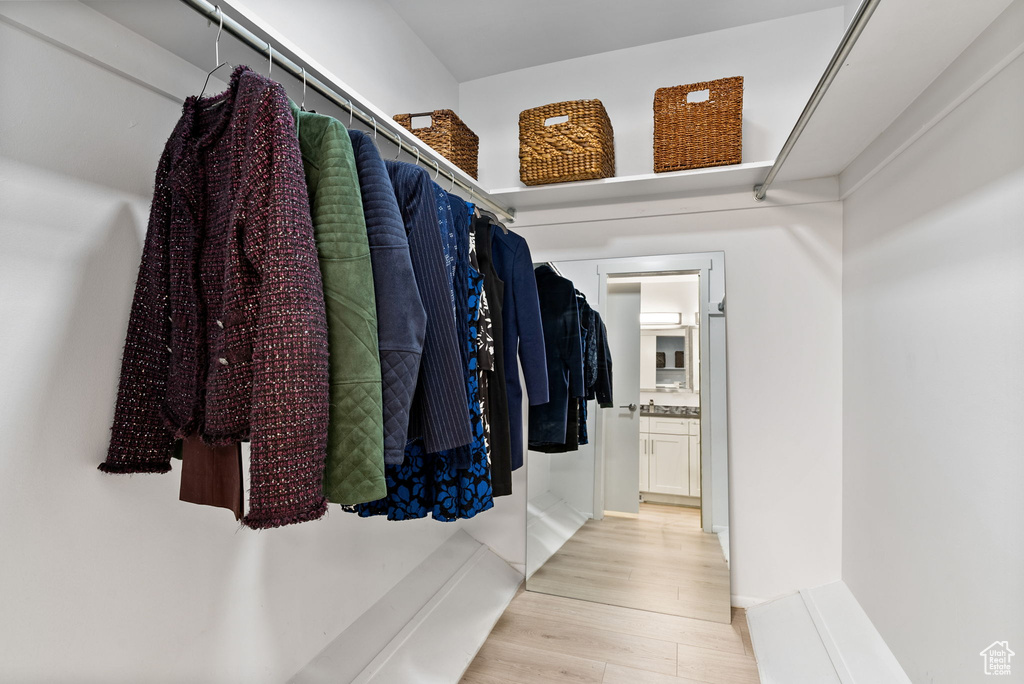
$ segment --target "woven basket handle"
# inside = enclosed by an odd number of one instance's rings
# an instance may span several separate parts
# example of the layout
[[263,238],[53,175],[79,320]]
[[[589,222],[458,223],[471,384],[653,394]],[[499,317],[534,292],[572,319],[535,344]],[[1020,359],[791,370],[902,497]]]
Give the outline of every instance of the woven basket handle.
[[[716,99],[717,89],[712,86],[697,88],[687,91],[685,100],[681,103],[685,106],[694,105],[698,105],[710,102]],[[702,95],[706,93],[706,96]]]
[[430,119],[430,123],[427,126],[418,128],[416,130],[423,128],[432,128],[434,121],[433,116],[433,112],[422,112],[418,113],[413,113],[409,114],[410,120],[409,118],[410,123],[409,124],[410,130],[414,129],[413,120],[418,117],[427,117]]
[[[566,123],[572,123],[573,116],[568,112],[567,114],[557,114],[547,117],[541,121],[542,127],[548,127]],[[549,123],[552,119],[565,119],[560,121]]]

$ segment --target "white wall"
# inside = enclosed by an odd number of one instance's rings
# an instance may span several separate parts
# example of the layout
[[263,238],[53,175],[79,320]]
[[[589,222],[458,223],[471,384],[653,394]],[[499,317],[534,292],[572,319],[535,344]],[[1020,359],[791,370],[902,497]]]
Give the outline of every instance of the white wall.
[[[843,577],[913,682],[960,683],[986,681],[979,652],[995,640],[1007,640],[1016,653],[1013,671],[1023,670],[1024,620],[1024,514],[1022,445],[1024,441],[1024,359],[1019,348],[1024,329],[1024,195],[1024,58],[1019,57],[846,200],[843,255],[844,361]],[[1017,3],[989,29],[1024,35],[1024,5]],[[954,72],[963,75],[963,56],[925,93],[942,92]]]
[[744,81],[743,161],[750,162],[774,159],[833,52],[843,32],[843,8],[837,8],[533,67],[460,84],[460,113],[481,139],[479,159],[481,184],[487,188],[520,187],[518,153],[518,116],[522,110],[550,103],[579,99],[601,99],[614,128],[617,176],[653,173],[653,97],[657,88],[743,75]]
[[367,99],[389,115],[446,108],[459,112],[459,86],[455,78],[404,21],[386,0],[346,0],[343,4],[330,0],[304,0],[298,12],[294,4],[271,0],[244,0],[244,4]]
[[[557,261],[565,274],[566,260],[723,251],[727,263],[730,483],[733,594],[743,599],[766,599],[804,587],[832,582],[840,578],[841,488],[841,206],[837,201],[815,204],[668,216],[654,216],[521,228],[537,261]],[[646,205],[637,203],[634,214],[640,214]]]
[[641,312],[680,312],[683,325],[695,325],[695,316],[699,311],[699,284],[696,276],[681,276],[687,280],[674,281],[656,280],[641,280]]
[[[95,470],[105,455],[126,326],[158,156],[180,112],[180,99],[201,85],[205,73],[76,3],[4,3],[0,8],[0,252],[0,467],[0,531],[4,558],[0,570],[0,681],[284,681],[458,529],[457,525],[425,521],[402,523],[360,519],[333,507],[325,520],[259,533],[240,528],[227,511],[179,503],[177,474],[114,477]],[[515,480],[517,494],[463,526],[511,562],[524,563],[524,473]],[[45,40],[10,25],[12,14],[52,37]],[[87,60],[55,44],[61,35],[73,36]],[[133,78],[169,89],[176,98],[139,85]],[[106,59],[127,73],[120,76],[94,62]]]

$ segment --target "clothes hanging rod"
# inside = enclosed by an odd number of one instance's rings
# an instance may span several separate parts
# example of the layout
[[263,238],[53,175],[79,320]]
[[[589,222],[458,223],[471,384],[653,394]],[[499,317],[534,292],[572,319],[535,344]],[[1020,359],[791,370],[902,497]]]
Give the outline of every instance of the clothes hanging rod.
[[515,221],[515,211],[496,202],[478,185],[456,171],[449,161],[414,137],[410,140],[405,137],[406,131],[390,119],[378,120],[376,116],[362,111],[360,101],[342,94],[344,90],[338,84],[320,79],[315,69],[300,59],[293,59],[266,40],[255,34],[231,16],[220,7],[205,0],[180,0],[218,27],[223,20],[223,30],[269,60],[272,51],[274,69],[279,68],[298,80],[305,81],[307,87],[317,92],[395,145],[401,150],[415,156],[417,162],[427,162],[425,169],[439,174],[469,193],[471,201],[489,209],[509,222]]
[[817,108],[870,19],[880,0],[862,0],[838,47],[801,114],[764,180],[753,188],[755,200],[761,201],[765,199],[767,192]]

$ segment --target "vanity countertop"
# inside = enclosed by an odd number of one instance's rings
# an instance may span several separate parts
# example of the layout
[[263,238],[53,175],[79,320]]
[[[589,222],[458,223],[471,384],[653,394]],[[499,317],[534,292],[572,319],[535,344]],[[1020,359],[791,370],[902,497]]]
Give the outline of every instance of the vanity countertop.
[[684,419],[689,418],[700,418],[700,408],[693,406],[678,406],[656,405],[652,406],[648,404],[640,406],[640,416],[649,416],[668,417]]

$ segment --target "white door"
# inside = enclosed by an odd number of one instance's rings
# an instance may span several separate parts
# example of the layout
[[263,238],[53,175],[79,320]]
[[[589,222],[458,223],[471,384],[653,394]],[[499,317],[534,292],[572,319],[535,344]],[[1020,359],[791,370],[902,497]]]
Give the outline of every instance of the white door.
[[639,414],[640,344],[639,314],[640,310],[640,283],[618,283],[609,279],[603,318],[607,328],[609,348],[613,364],[613,392],[614,408],[603,411],[605,446],[604,510],[639,513]]
[[685,435],[663,434],[651,432],[650,437],[651,452],[649,470],[650,492],[685,496],[690,494],[688,446],[690,437]]

